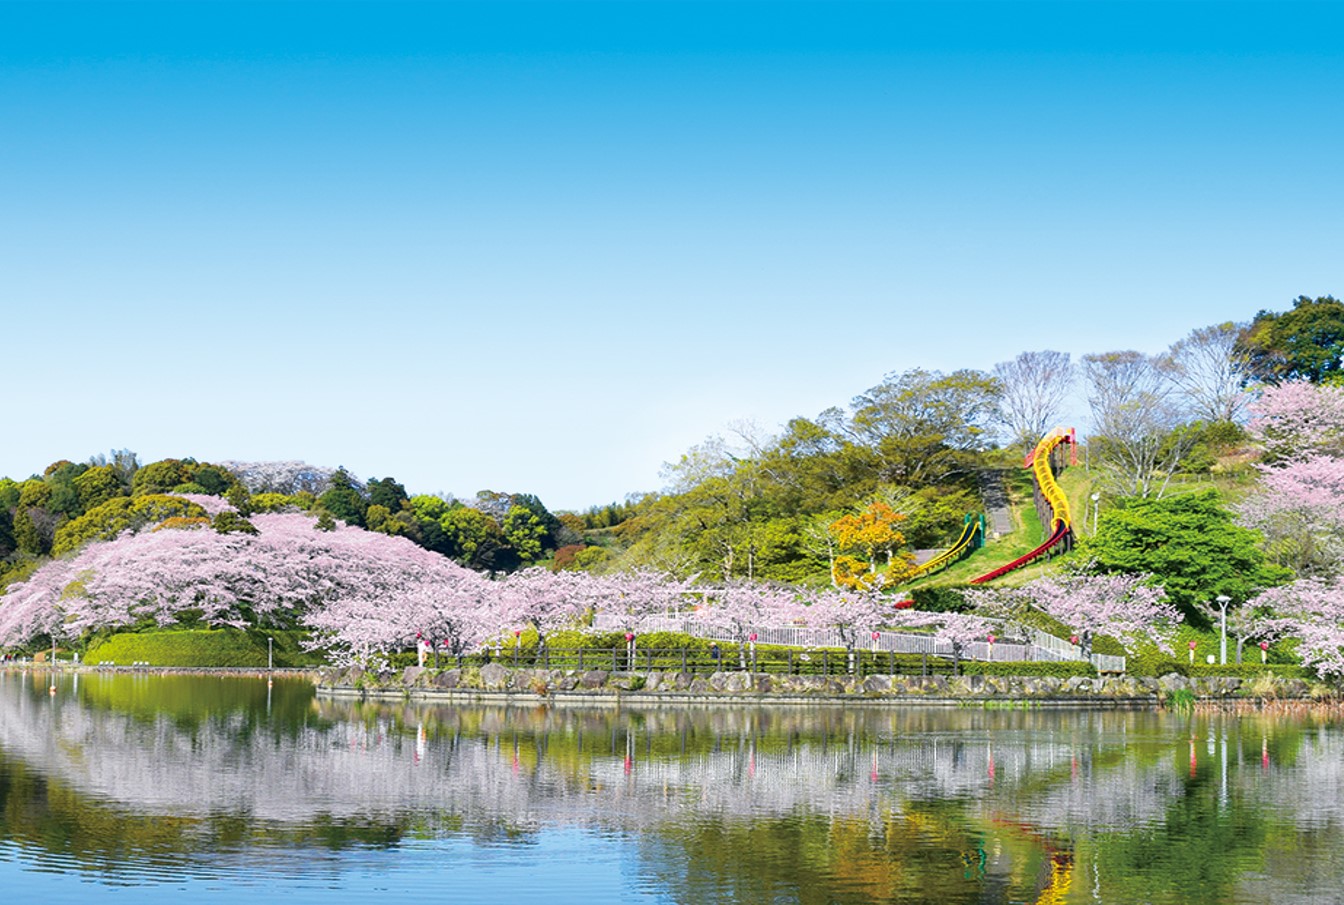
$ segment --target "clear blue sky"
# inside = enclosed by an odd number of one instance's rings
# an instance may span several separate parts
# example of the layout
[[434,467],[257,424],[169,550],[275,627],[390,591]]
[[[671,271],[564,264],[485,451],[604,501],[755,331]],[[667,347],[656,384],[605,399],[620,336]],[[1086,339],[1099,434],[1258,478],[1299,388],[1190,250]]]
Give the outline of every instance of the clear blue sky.
[[0,4],[0,287],[7,405],[0,474],[23,477],[53,461],[129,446],[143,458],[298,459],[401,480],[413,491],[528,490],[554,508],[583,507],[659,487],[658,466],[738,418],[773,427],[846,401],[894,370],[989,367],[1026,349],[1159,351],[1195,327],[1287,307],[1296,295],[1344,294],[1344,5],[1333,3],[741,3],[85,4]]

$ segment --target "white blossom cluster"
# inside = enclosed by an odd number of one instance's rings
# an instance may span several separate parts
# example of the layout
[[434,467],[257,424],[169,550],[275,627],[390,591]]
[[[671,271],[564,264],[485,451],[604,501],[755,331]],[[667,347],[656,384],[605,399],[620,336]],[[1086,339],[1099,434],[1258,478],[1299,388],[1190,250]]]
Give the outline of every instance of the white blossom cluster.
[[[275,493],[290,494],[306,491],[319,496],[330,488],[331,477],[335,474],[336,469],[313,465],[300,461],[255,462],[226,461],[218,463],[237,477],[251,493]],[[352,477],[352,481],[359,487],[359,482]]]

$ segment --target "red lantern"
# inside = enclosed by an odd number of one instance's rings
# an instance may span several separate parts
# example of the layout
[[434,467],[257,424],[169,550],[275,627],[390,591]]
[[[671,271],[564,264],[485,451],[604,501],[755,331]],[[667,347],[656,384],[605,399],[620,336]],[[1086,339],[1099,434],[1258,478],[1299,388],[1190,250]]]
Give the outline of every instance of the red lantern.
[[635,637],[634,633],[630,632],[626,632],[625,637],[626,641],[629,642],[633,641]]
[[908,609],[913,608],[915,601],[912,599],[907,599],[898,601],[893,605],[894,609]]
[[989,634],[987,639],[989,644],[991,645],[995,642],[996,638],[993,634]]
[[1072,635],[1070,638],[1070,642],[1076,646],[1079,644],[1079,637],[1076,635]]
[[515,629],[514,634],[515,634],[515,638],[519,638],[521,634],[521,630],[517,629]]
[[1267,651],[1268,647],[1269,647],[1268,642],[1263,641],[1258,645],[1262,651]]
[[758,637],[757,633],[754,632],[749,635],[749,641],[753,643],[757,641]]
[[879,634],[876,630],[871,633],[871,639],[875,642],[879,640]]
[[1188,645],[1190,650],[1193,651],[1197,648],[1197,641],[1191,640]]

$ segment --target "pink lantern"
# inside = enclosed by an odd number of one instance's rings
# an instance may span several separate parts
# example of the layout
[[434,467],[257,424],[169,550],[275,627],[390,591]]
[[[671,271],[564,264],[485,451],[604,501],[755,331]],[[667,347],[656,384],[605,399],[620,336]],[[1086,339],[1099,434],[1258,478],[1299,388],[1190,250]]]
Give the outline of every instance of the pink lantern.
[[1197,641],[1191,640],[1188,645],[1190,650],[1193,651],[1197,648]]
[[1070,637],[1070,641],[1073,645],[1077,646],[1079,643],[1079,636],[1075,634]]
[[987,636],[988,643],[991,645],[995,642],[996,638],[992,633]]
[[628,643],[633,641],[636,635],[632,632],[625,633],[625,638]]
[[880,636],[876,630],[871,633],[871,638],[874,642],[878,641]]
[[753,632],[749,636],[749,642],[755,643],[758,637],[757,633]]

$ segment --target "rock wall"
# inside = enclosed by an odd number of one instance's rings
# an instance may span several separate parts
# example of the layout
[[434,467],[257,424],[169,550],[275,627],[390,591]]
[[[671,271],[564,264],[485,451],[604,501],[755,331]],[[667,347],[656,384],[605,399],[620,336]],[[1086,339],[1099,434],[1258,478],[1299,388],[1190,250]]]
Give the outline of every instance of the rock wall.
[[412,666],[400,672],[369,673],[358,668],[318,670],[316,680],[319,691],[344,694],[467,697],[513,695],[541,699],[633,698],[655,700],[744,698],[759,701],[817,700],[919,702],[999,701],[1130,703],[1161,702],[1175,691],[1187,691],[1198,699],[1269,698],[1305,698],[1313,695],[1313,686],[1301,680],[1267,676],[1250,679],[1224,677],[1188,678],[1174,674],[1158,678],[1124,676],[1056,678],[1052,677],[948,676],[807,676],[730,672],[695,674],[676,672],[628,672],[528,669],[492,665],[438,671]]

